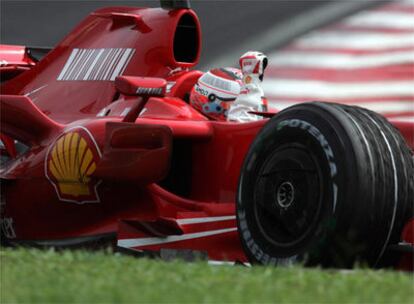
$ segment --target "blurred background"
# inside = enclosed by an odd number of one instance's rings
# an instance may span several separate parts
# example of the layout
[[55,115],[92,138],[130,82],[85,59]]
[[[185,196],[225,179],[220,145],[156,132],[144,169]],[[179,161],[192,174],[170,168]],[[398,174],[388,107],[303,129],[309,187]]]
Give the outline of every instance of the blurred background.
[[[306,15],[313,11],[320,9],[335,2],[339,5],[341,1],[318,0],[314,1],[305,0],[293,1],[289,0],[283,1],[262,1],[252,0],[248,1],[222,0],[191,0],[191,6],[199,16],[202,27],[203,45],[200,66],[205,66],[210,62],[216,61],[228,52],[235,51],[233,61],[226,64],[230,65],[236,63],[238,59],[238,55],[244,51],[240,46],[244,44],[250,45],[249,40],[259,37],[269,29],[280,26],[297,16]],[[1,43],[51,47],[58,43],[71,29],[90,13],[98,8],[110,6],[160,7],[159,0],[143,1],[99,0],[101,1],[87,0],[82,1],[76,0],[51,0],[47,1],[39,0],[1,0]],[[371,1],[350,1],[356,9],[370,5]],[[279,29],[279,31],[291,31],[291,29]],[[313,23],[306,26],[309,28],[314,27]],[[252,48],[258,47],[252,44]],[[345,15],[349,12],[344,10]],[[292,32],[290,36],[296,34]]]
[[[271,106],[281,109],[299,102],[319,100],[361,105],[384,114],[403,118],[413,117],[414,107],[414,0],[377,1],[371,0],[336,1],[332,0],[319,1],[277,1],[193,0],[190,5],[198,14],[202,25],[203,41],[202,56],[198,68],[203,70],[219,66],[236,66],[240,55],[249,50],[261,50],[269,56],[269,64],[263,85]],[[1,0],[1,43],[51,47],[59,41],[85,16],[97,8],[105,6],[142,6],[159,7],[159,1],[45,1]]]

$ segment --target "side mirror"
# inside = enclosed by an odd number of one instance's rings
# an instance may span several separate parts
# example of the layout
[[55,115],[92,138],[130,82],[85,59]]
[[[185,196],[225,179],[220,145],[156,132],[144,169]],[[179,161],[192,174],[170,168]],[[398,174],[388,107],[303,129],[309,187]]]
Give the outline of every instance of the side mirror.
[[165,96],[166,91],[167,81],[161,78],[147,77],[125,76],[118,76],[115,80],[115,86],[118,91],[123,94],[128,95],[136,95],[148,97],[161,97]]

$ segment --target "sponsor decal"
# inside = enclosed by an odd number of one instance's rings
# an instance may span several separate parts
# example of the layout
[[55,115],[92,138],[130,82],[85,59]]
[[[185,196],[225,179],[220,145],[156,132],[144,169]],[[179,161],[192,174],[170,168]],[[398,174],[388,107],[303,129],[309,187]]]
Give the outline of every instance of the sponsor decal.
[[90,178],[96,169],[96,165],[101,156],[99,148],[90,132],[85,127],[75,127],[60,136],[50,147],[45,160],[45,174],[54,187],[58,196],[61,201],[71,202],[80,204],[87,203],[95,203],[100,202],[97,189],[101,181]]
[[246,241],[246,244],[250,251],[255,257],[259,261],[265,265],[280,266],[287,266],[292,265],[298,261],[298,255],[293,256],[284,258],[278,258],[272,257],[264,251],[259,246],[252,237],[248,227],[245,212],[239,209],[238,213],[240,233],[241,237]]
[[[291,119],[289,120],[285,120],[279,123],[276,130],[279,130],[286,126],[294,128],[298,127],[306,131],[310,134],[316,139],[318,140],[323,149],[327,159],[329,163],[331,176],[333,179],[337,173],[337,168],[334,157],[333,151],[325,137],[321,132],[321,131],[314,126],[309,123],[302,120],[296,119]],[[334,205],[336,202],[334,200]],[[334,182],[334,186],[336,186],[335,184]],[[334,209],[335,211],[335,204]]]
[[252,77],[248,75],[244,78],[244,83],[246,84],[250,84],[252,81]]
[[114,81],[117,76],[121,75],[124,71],[135,52],[135,49],[129,48],[110,48],[88,49],[82,49],[75,48],[72,51],[61,72],[57,78],[58,81]]
[[144,95],[157,96],[161,96],[163,92],[163,88],[152,88],[142,87],[138,87],[136,91],[136,94],[139,95]]
[[195,88],[196,92],[197,92],[204,96],[208,96],[209,92],[206,90],[202,88],[197,84],[196,84]]
[[[238,194],[238,203],[240,206],[237,211],[240,235],[244,240],[252,255],[260,262],[267,265],[280,265],[285,266],[297,263],[299,259],[298,255],[282,258],[277,258],[273,257],[267,253],[265,248],[260,247],[253,238],[246,218],[246,213],[241,202],[241,187],[239,187]],[[300,128],[314,137],[320,144],[329,163],[330,170],[330,174],[332,178],[333,206],[333,213],[335,212],[336,208],[338,189],[335,178],[338,172],[336,163],[333,151],[329,143],[321,131],[311,124],[305,121],[298,119],[288,119],[280,122],[277,126],[277,130],[280,130],[285,127]],[[246,169],[250,170],[256,158],[254,154],[251,160]],[[240,185],[243,181],[243,173],[240,178]]]

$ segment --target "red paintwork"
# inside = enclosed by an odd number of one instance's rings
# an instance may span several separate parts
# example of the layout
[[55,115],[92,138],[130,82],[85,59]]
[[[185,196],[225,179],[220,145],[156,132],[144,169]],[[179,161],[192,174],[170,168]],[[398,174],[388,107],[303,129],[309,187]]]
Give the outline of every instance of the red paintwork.
[[11,157],[11,158],[15,158],[17,155],[16,149],[14,144],[14,140],[10,137],[5,135],[5,134],[0,133],[0,139],[4,146],[4,150],[5,154]]
[[[120,247],[134,239],[159,240],[162,244],[124,246],[133,249],[159,250],[163,248],[189,249],[205,251],[211,259],[246,261],[236,230],[235,215],[235,197],[241,165],[251,142],[267,120],[241,124],[211,121],[191,107],[184,99],[202,73],[186,70],[196,65],[200,55],[200,25],[193,10],[183,9],[174,10],[116,7],[101,9],[93,13],[83,21],[39,63],[26,72],[3,84],[1,88],[1,128],[4,133],[30,145],[30,149],[1,168],[0,177],[4,180],[1,200],[5,202],[2,218],[12,219],[15,241],[53,242],[116,233]],[[118,78],[116,87],[112,80],[89,81],[79,80],[57,80],[73,49],[93,49],[116,48],[128,48],[136,50],[122,75],[159,78],[134,82],[134,78]],[[194,42],[198,51],[192,62],[176,62],[173,52],[174,31],[182,15],[194,17],[198,38]],[[163,180],[169,171],[173,149],[183,143],[189,167],[187,191],[182,196],[163,186]],[[130,96],[137,86],[144,84],[161,87],[168,86],[164,97],[146,97]],[[413,147],[411,123],[393,121]],[[89,158],[77,150],[83,141],[90,152]],[[6,144],[9,154],[16,155],[15,151]],[[173,241],[176,236],[185,237],[179,241]]]
[[414,118],[413,116],[409,117],[410,116],[406,117],[399,118],[391,117],[387,119],[399,130],[409,146],[410,146],[413,151],[414,149],[414,126],[413,128],[414,122]]
[[403,231],[402,236],[402,240],[410,244],[414,245],[414,218],[407,223]]
[[152,93],[148,95],[149,91],[144,92],[139,94],[142,96],[144,95],[159,96],[163,97],[165,95],[167,83],[165,79],[157,78],[151,78],[128,76],[118,76],[115,81],[115,85],[118,91],[126,95],[136,95],[138,89],[157,89],[160,91],[155,94],[152,90]]
[[[405,245],[410,246],[412,251],[414,250],[414,218],[412,218],[405,226],[402,233],[402,241]],[[397,266],[398,269],[412,271],[414,270],[414,253],[412,252],[404,252],[402,255],[400,260]]]
[[22,66],[29,67],[35,65],[35,63],[28,55],[26,51],[26,47],[22,46],[14,45],[0,45],[0,53],[1,63],[0,61],[1,66]]
[[25,46],[9,45],[0,45],[0,74],[2,75],[2,79],[8,79],[12,78],[21,73],[31,69],[35,64],[32,58],[29,57]]

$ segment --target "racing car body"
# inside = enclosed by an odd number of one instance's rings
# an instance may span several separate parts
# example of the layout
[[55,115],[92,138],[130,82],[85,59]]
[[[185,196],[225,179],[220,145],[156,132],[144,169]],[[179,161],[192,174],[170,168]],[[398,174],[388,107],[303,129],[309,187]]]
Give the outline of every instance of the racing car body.
[[[245,210],[239,209],[236,222],[237,201],[242,199],[243,172],[248,172],[255,156],[251,149],[275,113],[262,113],[266,118],[255,122],[241,123],[211,121],[188,104],[188,94],[203,72],[191,69],[198,63],[201,46],[200,25],[196,14],[188,7],[146,8],[110,7],[93,12],[39,62],[32,61],[20,47],[2,46],[0,54],[13,53],[15,69],[26,70],[1,85],[1,130],[4,154],[8,158],[1,167],[2,237],[10,243],[59,246],[79,245],[105,240],[115,241],[119,247],[140,251],[155,251],[190,250],[205,253],[209,259],[245,262],[252,259],[263,263],[261,245],[250,239],[243,220]],[[412,240],[412,233],[402,231],[412,231],[414,224],[408,224],[412,213],[412,164],[407,164],[409,175],[405,174],[405,205],[392,219],[393,232],[387,230],[380,249],[404,242],[405,249]],[[412,120],[389,120],[406,139],[405,154],[414,148],[414,134]],[[282,182],[277,188],[277,197],[289,195],[292,183]],[[13,61],[9,59],[0,72],[8,72]],[[317,135],[313,129],[301,127],[310,131],[321,142],[322,135]],[[291,204],[280,202],[283,213]],[[292,121],[285,128],[293,128],[296,122]],[[24,148],[19,149],[16,143],[24,143]],[[284,131],[283,123],[275,128]],[[282,257],[290,256],[283,251]]]

